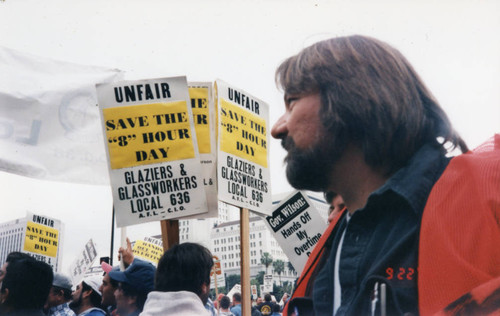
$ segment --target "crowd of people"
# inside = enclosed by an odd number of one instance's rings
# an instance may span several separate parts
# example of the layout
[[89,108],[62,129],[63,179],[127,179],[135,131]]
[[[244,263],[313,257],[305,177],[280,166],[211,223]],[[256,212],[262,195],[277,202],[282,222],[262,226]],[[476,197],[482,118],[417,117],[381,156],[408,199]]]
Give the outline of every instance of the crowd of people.
[[[284,61],[276,70],[276,82],[284,90],[285,111],[272,128],[271,135],[281,141],[286,152],[286,173],[289,183],[297,189],[323,192],[332,205],[328,227],[310,255],[290,299],[283,308],[268,295],[251,306],[252,315],[379,315],[487,315],[500,311],[500,135],[474,150],[470,150],[452,125],[448,117],[410,64],[400,52],[386,43],[366,36],[347,36],[325,40],[312,45]],[[212,256],[209,250],[199,244],[185,243],[170,248],[162,256],[157,267],[134,258],[130,249],[119,249],[126,270],[104,265],[105,276],[85,278],[73,288],[68,278],[53,272],[49,266],[20,253],[12,253],[0,271],[0,315],[157,315],[242,315],[241,295],[221,296],[214,301],[209,297]],[[463,153],[455,156],[453,150],[459,150]]]
[[[102,262],[103,275],[94,275],[85,277],[77,284],[73,284],[70,278],[62,273],[54,272],[48,264],[37,260],[27,254],[19,252],[10,253],[0,271],[0,315],[25,316],[132,316],[142,315],[147,316],[172,315],[241,316],[241,293],[234,293],[231,298],[221,293],[214,301],[209,297],[210,287],[210,274],[213,264],[212,255],[208,249],[196,243],[185,243],[174,246],[165,252],[156,267],[151,263],[134,258],[130,242],[127,238],[127,247],[119,249],[119,257],[123,261],[124,269]],[[280,316],[283,306],[272,300],[271,295],[266,294],[263,301],[254,301],[252,308],[252,316]]]

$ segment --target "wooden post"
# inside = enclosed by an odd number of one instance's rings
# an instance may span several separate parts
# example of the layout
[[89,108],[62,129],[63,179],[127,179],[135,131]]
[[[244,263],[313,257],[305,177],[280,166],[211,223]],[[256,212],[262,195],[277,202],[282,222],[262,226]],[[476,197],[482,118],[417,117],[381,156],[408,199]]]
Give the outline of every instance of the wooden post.
[[250,237],[249,224],[249,210],[245,208],[240,208],[240,243],[241,263],[240,267],[241,281],[242,311],[242,316],[251,316],[251,302],[250,267],[250,245],[249,241]]
[[172,247],[173,245],[178,244],[179,244],[179,221],[177,220],[163,220],[159,223],[161,223],[161,229],[163,246],[163,250],[165,251]]

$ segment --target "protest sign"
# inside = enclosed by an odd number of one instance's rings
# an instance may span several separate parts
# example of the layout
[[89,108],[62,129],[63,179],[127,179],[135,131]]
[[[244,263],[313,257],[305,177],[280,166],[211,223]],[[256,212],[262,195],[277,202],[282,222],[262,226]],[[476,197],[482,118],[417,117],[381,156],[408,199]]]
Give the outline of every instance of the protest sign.
[[240,293],[241,295],[241,285],[239,284],[235,284],[232,289],[228,292],[227,296],[232,299],[232,298],[235,293]]
[[95,84],[109,82],[121,78],[122,74],[119,70],[93,66],[81,65],[45,58],[6,48],[0,46],[0,122],[0,145],[2,152],[0,159],[0,170],[20,175],[46,180],[105,185],[109,184],[103,140],[99,117]]
[[61,221],[44,216],[36,215],[28,212],[26,228],[24,235],[24,241],[23,252],[28,254],[33,257],[48,264],[56,271],[58,270],[60,258],[59,254],[61,239]]
[[220,80],[216,80],[216,87],[218,118],[218,178],[218,189],[219,199],[227,203],[267,215],[270,215],[272,200],[270,182],[268,145],[269,141],[268,125],[269,119],[268,104],[240,89],[235,88]]
[[[225,285],[225,278],[220,259],[217,256],[213,255],[214,265],[211,271],[210,275],[211,281],[210,286],[211,288],[215,288],[215,284],[217,283],[217,287],[224,287]],[[217,280],[215,283],[215,276]]]
[[252,299],[256,299],[258,296],[257,289],[257,285],[251,285],[251,291]]
[[192,111],[197,139],[203,178],[203,183],[205,190],[207,201],[208,212],[188,217],[182,219],[199,219],[213,217],[218,217],[217,179],[216,172],[217,165],[216,164],[217,158],[215,120],[215,105],[212,90],[212,84],[209,82],[189,82],[188,85]]
[[289,259],[297,272],[302,271],[308,257],[323,233],[327,226],[324,220],[305,194],[299,191],[295,191],[275,207],[271,216],[267,216],[265,222],[275,238]]
[[162,242],[160,239],[148,237],[145,237],[142,241],[140,240],[136,241],[133,247],[132,251],[134,256],[144,260],[150,262],[156,266],[157,266],[159,260],[164,252]]
[[[264,275],[263,282],[263,293],[269,293],[273,292],[273,278],[272,274],[266,274],[268,275]],[[261,294],[262,296],[262,291]]]
[[73,284],[78,284],[83,278],[86,272],[92,265],[97,256],[96,246],[91,238],[84,247],[83,251],[79,253],[77,257],[70,266],[70,276],[72,280]]
[[207,212],[207,205],[201,171],[200,159],[190,103],[186,78],[181,77],[127,81],[110,84],[97,85],[98,100],[101,110],[104,133],[108,147],[107,152],[117,226],[121,227],[146,222],[177,218]]

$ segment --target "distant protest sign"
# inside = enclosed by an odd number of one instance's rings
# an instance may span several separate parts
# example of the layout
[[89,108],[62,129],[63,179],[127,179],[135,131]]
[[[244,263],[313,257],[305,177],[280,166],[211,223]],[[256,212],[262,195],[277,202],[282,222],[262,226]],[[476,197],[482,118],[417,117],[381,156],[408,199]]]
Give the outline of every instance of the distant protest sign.
[[266,103],[242,90],[231,86],[220,80],[216,80],[218,118],[218,144],[218,187],[219,199],[230,204],[264,214],[269,215],[272,203],[269,167],[269,153],[268,149],[269,139],[268,127],[269,123],[269,109]]
[[213,257],[214,265],[211,271],[210,276],[211,280],[210,285],[211,288],[215,288],[215,287],[217,283],[217,287],[224,287],[225,285],[225,278],[221,263],[221,261],[218,257],[214,255]]
[[144,240],[140,240],[136,241],[132,249],[134,256],[152,263],[156,266],[164,252],[162,240],[156,238],[146,237],[145,236]]
[[70,276],[74,284],[79,283],[83,278],[86,272],[92,265],[97,256],[96,246],[91,238],[85,245],[84,248],[70,266]]
[[184,217],[208,211],[201,170],[200,159],[190,102],[186,77],[167,78],[132,81],[125,81],[109,84],[97,85],[97,94],[101,110],[104,133],[108,147],[107,152],[117,226],[121,227],[145,222]]
[[232,289],[228,292],[227,296],[231,298],[232,300],[232,298],[235,293],[240,293],[241,295],[241,285],[239,284],[235,284]]
[[61,232],[61,221],[44,216],[28,213],[27,218],[27,223],[24,238],[24,243],[23,252],[28,254],[33,257],[48,264],[56,271],[58,268],[60,243],[61,237],[60,230]]
[[275,208],[271,216],[266,217],[266,224],[273,234],[275,238],[293,265],[296,271],[300,272],[304,267],[308,257],[323,233],[327,226],[324,220],[319,213],[314,207],[306,195],[299,191],[296,191],[285,199]]
[[273,278],[272,274],[265,274],[263,278],[263,293],[269,293],[273,292]]
[[251,285],[251,291],[252,299],[256,299],[258,297],[257,286],[258,285]]
[[203,178],[203,187],[204,185],[207,200],[208,212],[205,213],[183,218],[184,219],[194,218],[199,219],[213,217],[218,217],[217,179],[216,173],[217,171],[216,126],[215,119],[216,113],[211,82],[188,82],[189,92],[190,99],[198,145]]

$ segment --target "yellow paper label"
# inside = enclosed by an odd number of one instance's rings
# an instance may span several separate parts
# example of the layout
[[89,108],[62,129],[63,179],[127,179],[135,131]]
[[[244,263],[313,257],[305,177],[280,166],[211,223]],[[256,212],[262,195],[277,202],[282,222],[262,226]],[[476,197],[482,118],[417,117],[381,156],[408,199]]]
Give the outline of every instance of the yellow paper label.
[[152,262],[158,263],[159,259],[160,259],[164,252],[162,247],[151,243],[139,240],[135,244],[133,248],[133,252],[135,256],[143,258],[148,260]]
[[189,92],[195,128],[198,144],[198,148],[200,153],[207,154],[211,152],[211,148],[209,112],[209,103],[208,96],[209,92],[208,88],[200,88],[190,87]]
[[52,257],[57,257],[58,239],[58,233],[59,233],[57,229],[52,228],[32,222],[28,222],[26,229],[26,236],[24,246],[24,250],[30,252]]
[[221,149],[225,152],[258,164],[267,169],[267,150],[266,123],[264,119],[245,110],[221,98],[220,122],[221,126]]
[[115,169],[193,158],[195,154],[190,127],[188,109],[185,101],[179,101],[168,103],[160,103],[103,109],[111,169]]

